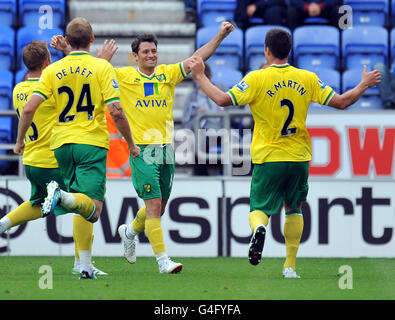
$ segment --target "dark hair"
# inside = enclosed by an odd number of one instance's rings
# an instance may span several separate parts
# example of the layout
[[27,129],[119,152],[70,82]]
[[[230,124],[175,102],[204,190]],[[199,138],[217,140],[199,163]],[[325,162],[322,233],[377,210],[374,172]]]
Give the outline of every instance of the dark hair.
[[75,49],[82,48],[86,48],[90,43],[91,38],[93,34],[92,28],[89,22],[84,18],[77,17],[72,20],[66,27],[66,37],[67,37],[71,47]]
[[156,36],[153,34],[139,34],[136,39],[132,42],[131,47],[133,52],[137,54],[139,50],[139,47],[142,42],[150,42],[154,43],[156,47],[158,42]]
[[48,44],[44,41],[38,41],[34,40],[25,46],[22,53],[22,58],[24,63],[29,71],[37,71],[41,69],[45,60],[49,57]]
[[265,42],[265,47],[269,48],[275,58],[282,59],[287,58],[292,48],[292,38],[290,34],[286,31],[282,29],[278,28],[273,28],[268,31],[266,35]]

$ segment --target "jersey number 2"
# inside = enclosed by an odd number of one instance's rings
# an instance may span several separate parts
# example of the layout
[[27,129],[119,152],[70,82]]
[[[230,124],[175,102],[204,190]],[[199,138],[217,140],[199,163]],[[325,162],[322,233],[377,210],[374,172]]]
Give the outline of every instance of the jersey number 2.
[[294,115],[294,106],[292,102],[288,99],[284,99],[280,101],[280,105],[281,107],[286,106],[289,110],[288,116],[287,119],[286,119],[281,131],[281,135],[284,136],[292,135],[296,133],[297,129],[296,127],[289,127],[293,119]]
[[[90,89],[90,85],[86,82],[82,87],[77,104],[76,109],[77,112],[87,112],[87,119],[92,121],[93,117],[93,113],[95,105],[92,102],[91,94]],[[59,116],[59,122],[69,122],[74,120],[75,115],[67,115],[70,111],[74,103],[74,92],[70,87],[66,86],[58,87],[58,94],[66,93],[68,96],[68,101],[65,107]],[[85,99],[86,105],[82,105]]]

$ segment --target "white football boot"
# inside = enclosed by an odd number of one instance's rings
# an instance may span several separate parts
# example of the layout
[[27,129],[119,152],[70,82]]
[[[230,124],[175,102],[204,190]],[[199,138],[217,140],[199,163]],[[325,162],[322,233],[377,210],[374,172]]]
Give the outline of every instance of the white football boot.
[[173,261],[169,258],[166,258],[158,260],[159,270],[160,273],[165,274],[176,274],[181,272],[183,267],[184,266],[180,263],[177,263]]
[[300,277],[292,267],[288,267],[283,270],[283,277],[286,278],[300,278]]
[[131,239],[126,236],[126,232],[127,226],[126,224],[123,224],[119,226],[118,230],[119,236],[120,236],[124,246],[124,256],[127,261],[132,264],[136,262],[136,254],[135,250],[136,246],[136,241],[135,239]]

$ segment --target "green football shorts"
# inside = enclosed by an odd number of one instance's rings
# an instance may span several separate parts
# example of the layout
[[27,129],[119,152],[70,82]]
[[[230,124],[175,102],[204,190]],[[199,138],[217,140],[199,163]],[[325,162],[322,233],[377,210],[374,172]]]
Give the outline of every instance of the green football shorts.
[[278,213],[284,201],[293,209],[297,209],[297,202],[305,201],[308,193],[309,161],[304,162],[268,162],[261,164],[254,164],[251,184],[250,197],[250,212],[257,210],[262,211],[268,215],[272,215]]
[[[31,192],[30,199],[31,205],[40,205],[44,200],[47,194],[46,186],[50,181],[54,180],[58,182],[60,187],[64,189],[63,179],[58,168],[43,168],[32,166],[25,165],[25,172],[26,176],[30,182],[31,186]],[[65,214],[69,212],[60,206],[56,206],[54,212],[56,216]]]
[[141,152],[137,158],[130,157],[131,172],[133,185],[139,197],[145,200],[157,198],[162,198],[164,201],[169,199],[172,187],[175,169],[175,157],[174,148],[169,144],[165,145],[139,145]]
[[104,197],[106,188],[106,171],[107,149],[91,145],[77,144],[65,144],[55,150],[55,156],[59,165],[66,189],[67,192],[81,193],[86,195],[93,199],[104,201]]

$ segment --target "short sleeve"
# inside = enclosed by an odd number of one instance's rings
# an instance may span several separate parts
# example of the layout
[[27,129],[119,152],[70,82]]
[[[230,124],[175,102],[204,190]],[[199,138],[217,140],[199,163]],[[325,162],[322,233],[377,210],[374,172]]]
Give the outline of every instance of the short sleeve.
[[227,92],[231,98],[233,106],[236,106],[249,104],[255,99],[258,88],[257,73],[258,72],[252,71],[243,78],[240,82],[235,85],[229,90]]
[[36,87],[33,92],[33,95],[37,95],[41,97],[45,100],[49,99],[53,94],[53,90],[52,85],[50,68],[46,67],[48,68],[44,69],[42,73],[39,81]]
[[331,100],[335,93],[335,91],[329,86],[319,79],[317,75],[313,73],[312,93],[312,101],[318,103],[322,105],[328,105],[329,101]]
[[179,62],[179,63],[167,65],[167,74],[168,74],[170,78],[170,82],[175,86],[177,85],[186,78],[187,75],[185,71],[183,66],[183,62]]
[[104,102],[108,104],[112,102],[119,102],[120,100],[120,94],[118,82],[115,70],[114,69],[109,63],[105,63],[104,66],[100,84]]

